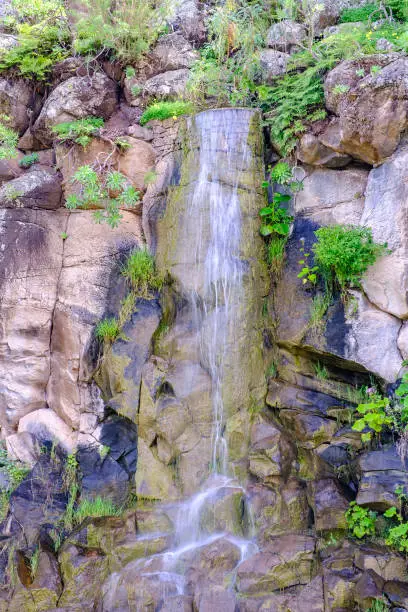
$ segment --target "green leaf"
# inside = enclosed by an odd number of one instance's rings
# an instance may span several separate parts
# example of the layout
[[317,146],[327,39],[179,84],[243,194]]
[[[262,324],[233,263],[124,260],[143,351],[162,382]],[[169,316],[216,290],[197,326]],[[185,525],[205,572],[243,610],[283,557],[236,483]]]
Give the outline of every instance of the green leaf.
[[384,514],[385,517],[388,518],[396,517],[398,514],[397,508],[394,506],[385,511]]
[[284,236],[288,235],[290,228],[289,224],[287,223],[277,223],[273,225],[273,230],[277,233]]
[[367,427],[365,419],[359,419],[353,424],[352,429],[355,431],[361,432]]
[[265,207],[261,209],[259,213],[261,217],[270,215],[274,213],[274,209],[270,207]]
[[260,229],[260,232],[262,236],[268,236],[274,233],[274,230],[273,226],[269,225],[262,225]]

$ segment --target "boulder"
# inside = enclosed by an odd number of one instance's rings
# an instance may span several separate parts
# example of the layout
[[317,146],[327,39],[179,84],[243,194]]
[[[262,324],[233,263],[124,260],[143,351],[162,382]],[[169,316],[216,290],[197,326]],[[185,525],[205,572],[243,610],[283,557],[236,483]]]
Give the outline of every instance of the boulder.
[[10,497],[10,515],[8,530],[13,536],[16,546],[26,549],[34,546],[41,540],[49,541],[49,532],[62,520],[68,499],[62,475],[64,459],[57,448],[53,458],[48,454],[41,454],[40,458],[28,475],[12,493]]
[[399,349],[404,360],[408,358],[408,324],[406,321],[402,326],[398,338],[398,349]]
[[[407,126],[407,108],[408,88],[407,84],[408,66],[408,58],[397,56],[398,60],[392,54],[383,56],[370,56],[365,59],[364,67],[378,65],[381,69],[375,75],[370,72],[360,79],[355,72],[363,64],[358,60],[343,62],[329,73],[325,82],[325,97],[327,107],[338,116],[318,138],[326,146],[340,153],[346,154],[373,165],[380,164],[395,151]],[[336,88],[337,85],[344,85],[344,92],[339,93]]]
[[44,408],[31,412],[20,419],[18,426],[18,434],[27,432],[33,435],[40,443],[49,442],[53,443],[55,441],[70,454],[76,446],[76,436],[69,426],[52,410]]
[[18,45],[18,41],[17,37],[11,34],[1,33],[0,34],[0,54],[7,52]]
[[287,53],[273,49],[266,49],[260,52],[260,64],[262,77],[262,81],[271,84],[276,77],[284,74],[287,70],[287,66],[291,56]]
[[28,83],[22,80],[8,80],[2,77],[0,80],[0,116],[3,115],[7,117],[7,126],[18,132],[20,136],[27,128],[30,122],[30,119],[35,112],[38,100],[38,96],[35,95],[33,90]]
[[62,195],[60,175],[54,171],[48,170],[38,170],[34,169],[19,177],[9,181],[0,188],[0,208],[26,208],[55,210],[61,206],[61,195]]
[[368,271],[363,280],[363,288],[369,300],[379,308],[397,317],[404,319],[408,318],[408,296],[405,288],[408,283],[408,229],[404,220],[408,217],[408,142],[404,141],[392,157],[379,167],[372,170],[369,174],[363,213],[361,219],[361,225],[372,227],[374,240],[379,243],[386,243],[391,252],[381,257]]
[[322,144],[317,136],[310,132],[306,132],[299,140],[297,150],[297,156],[299,160],[305,164],[316,166],[323,166],[329,168],[342,168],[348,165],[352,158],[346,154],[339,153]]
[[147,69],[150,77],[164,72],[190,68],[194,62],[199,58],[199,52],[194,50],[192,45],[183,35],[181,31],[179,31],[160,37],[156,45],[147,58],[146,62],[148,65]]
[[398,499],[395,491],[396,487],[401,486],[405,488],[408,486],[408,473],[404,464],[398,454],[394,445],[379,450],[371,451],[361,456],[358,461],[359,469],[361,473],[358,495],[356,500],[359,505],[366,506],[382,512],[393,506],[398,506]]
[[355,554],[354,563],[356,567],[365,572],[371,570],[385,581],[397,580],[401,582],[408,582],[408,577],[407,562],[404,557],[384,546],[363,546],[356,550]]
[[296,195],[295,206],[295,212],[322,225],[345,224],[359,224],[364,206],[364,196],[369,176],[368,171],[358,168],[351,168],[340,171],[332,169],[315,169],[307,175],[303,182],[303,189]]
[[95,223],[92,217],[92,211],[78,211],[70,214],[64,229],[68,237],[64,241],[64,252],[58,286],[58,298],[53,315],[50,369],[46,394],[48,405],[75,430],[79,428],[81,412],[98,413],[102,408],[100,399],[89,383],[95,368],[94,326],[105,316],[116,316],[120,307],[120,300],[125,297],[126,289],[124,283],[116,281],[115,290],[111,284],[111,277],[117,279],[122,260],[132,249],[142,244],[141,227],[140,218],[132,213],[123,211],[120,225],[114,229]]
[[268,31],[266,40],[267,46],[279,51],[287,53],[291,53],[299,50],[299,45],[301,47],[307,37],[305,25],[288,20],[282,20],[272,25]]
[[27,431],[10,435],[6,439],[7,456],[13,460],[19,461],[24,464],[33,467],[40,457],[40,446],[38,442],[37,437]]
[[205,42],[206,36],[206,31],[203,14],[200,10],[200,4],[198,0],[176,0],[172,3],[171,12],[167,18],[171,27],[176,30],[180,30],[185,37],[186,38],[193,43],[200,45]]
[[291,586],[309,583],[312,579],[313,565],[313,558],[315,543],[313,537],[297,535],[287,535],[277,538],[272,538],[265,548],[239,565],[237,572],[237,587],[239,592],[246,595],[255,594],[262,594],[266,592],[283,589]]
[[[369,371],[374,373],[388,382],[394,382],[398,377],[401,366],[401,357],[397,345],[397,341],[401,326],[401,321],[395,317],[378,309],[367,300],[362,293],[352,292],[355,302],[350,304],[349,309],[346,314],[349,326],[349,330],[345,346],[345,357],[351,361],[361,364]],[[382,351],[378,351],[377,338],[381,338]]]
[[3,437],[15,433],[20,418],[32,411],[46,407],[45,391],[50,373],[50,339],[53,314],[57,297],[57,287],[62,265],[63,241],[60,234],[66,229],[67,214],[64,210],[52,212],[41,210],[20,209],[14,210],[4,209],[0,211],[1,226],[0,233],[1,249],[0,253],[2,294],[2,320],[0,362],[0,392],[3,409],[0,421]]
[[347,524],[345,518],[345,513],[349,506],[349,501],[345,496],[337,480],[333,479],[321,479],[308,483],[309,503],[313,509],[316,531],[328,531],[338,529],[347,529]]
[[129,179],[135,188],[141,191],[145,190],[147,186],[145,180],[148,173],[154,171],[156,155],[155,151],[151,144],[143,140],[134,138],[129,136],[125,139],[130,146],[118,157],[117,166],[119,171]]
[[91,115],[108,119],[113,113],[117,106],[117,85],[102,72],[97,72],[91,76],[81,77],[71,77],[56,87],[47,99],[38,118],[33,126],[32,131],[35,137],[44,145],[50,145],[53,140],[52,127],[60,123],[74,121]]
[[384,586],[384,593],[395,609],[398,607],[398,609],[406,610],[408,607],[408,584],[393,580],[392,581],[386,582]]
[[157,300],[139,299],[129,321],[125,324],[123,332],[124,338],[117,340],[99,369],[97,379],[106,399],[114,410],[136,423],[139,406],[140,388],[143,367],[148,360],[152,350],[152,337],[159,324],[161,311]]
[[28,611],[35,610],[40,612],[52,609],[56,607],[58,599],[62,591],[62,586],[57,561],[53,554],[49,551],[41,550],[39,553],[37,569],[36,570],[34,580],[23,588],[21,584],[17,585],[8,609],[11,612],[17,612],[22,609]]
[[323,585],[325,610],[352,610],[354,606],[354,596],[355,580],[354,575],[350,576],[345,573],[344,574],[335,572],[324,572]]
[[142,93],[143,97],[158,98],[163,98],[168,99],[181,97],[185,94],[190,72],[188,69],[178,69],[164,72],[148,79],[143,85]]
[[69,542],[61,548],[58,559],[60,564],[62,580],[64,588],[61,596],[58,602],[58,606],[62,608],[86,609],[91,610],[95,608],[100,596],[102,585],[108,574],[108,557],[103,554],[97,549],[88,550],[72,545]]

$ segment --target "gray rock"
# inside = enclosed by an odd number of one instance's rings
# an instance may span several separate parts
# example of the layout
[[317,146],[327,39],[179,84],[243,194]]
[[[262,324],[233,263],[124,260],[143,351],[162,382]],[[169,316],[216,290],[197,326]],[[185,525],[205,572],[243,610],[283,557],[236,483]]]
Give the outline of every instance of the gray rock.
[[9,458],[19,461],[24,464],[28,465],[32,467],[36,463],[40,456],[40,446],[37,438],[31,433],[27,431],[10,435],[6,439],[7,454]]
[[267,45],[275,50],[290,53],[298,50],[299,46],[303,43],[306,37],[306,29],[304,25],[288,20],[283,20],[272,25],[269,29],[267,35]]
[[403,142],[393,156],[379,167],[372,170],[369,175],[363,213],[361,219],[361,225],[372,227],[374,240],[379,243],[387,243],[388,247],[392,252],[380,258],[369,270],[363,281],[363,288],[370,301],[379,308],[399,318],[404,319],[408,317],[408,295],[406,289],[408,282],[408,228],[405,221],[408,216],[408,143]]
[[18,41],[17,37],[10,34],[2,33],[0,33],[0,54],[8,51],[14,47],[18,46]]
[[53,171],[47,170],[36,170],[34,169],[13,180],[9,181],[0,188],[0,208],[26,208],[55,210],[61,206],[62,189],[61,184],[61,178],[59,174]]
[[375,510],[384,511],[388,508],[394,506],[398,506],[398,499],[395,493],[395,488],[401,485],[405,489],[408,485],[408,473],[405,466],[397,452],[395,446],[391,446],[379,450],[370,452],[362,455],[358,462],[361,473],[358,496],[356,500],[358,505],[367,506]]
[[329,169],[317,169],[310,172],[303,182],[303,189],[297,194],[295,202],[295,212],[312,220],[322,225],[341,224],[359,224],[364,206],[364,195],[369,174],[366,170],[354,168],[341,171]]
[[287,71],[287,65],[290,59],[290,54],[272,49],[266,49],[260,52],[260,63],[262,76],[262,80],[268,83],[272,83],[275,77],[282,75]]
[[45,145],[51,144],[54,139],[51,128],[59,123],[72,121],[92,115],[108,119],[113,113],[117,106],[117,85],[103,73],[98,72],[88,77],[71,77],[56,87],[46,101],[39,116],[32,129],[33,135]]
[[33,90],[25,81],[21,80],[10,81],[4,78],[0,78],[0,115],[4,115],[8,117],[7,125],[18,132],[21,135],[27,128],[29,124],[31,115],[35,112],[38,99]]
[[148,57],[149,69],[151,76],[168,71],[190,68],[194,62],[198,59],[199,53],[194,50],[190,42],[185,38],[181,32],[176,32],[164,36],[159,39],[156,45]]
[[[318,138],[326,147],[376,166],[381,163],[394,152],[408,123],[407,114],[408,86],[408,59],[392,52],[387,55],[367,56],[363,59],[343,62],[329,73],[325,82],[325,92],[326,106],[337,115],[338,119],[333,120]],[[365,69],[365,76],[360,78],[356,70]],[[374,65],[381,69],[375,73],[369,72]],[[383,125],[387,125],[387,130],[383,130]],[[338,85],[344,88],[339,90]]]
[[185,92],[188,79],[190,73],[188,69],[180,69],[165,72],[151,78],[144,83],[142,93],[144,97],[175,98],[182,96]]
[[180,30],[187,39],[196,44],[201,44],[205,41],[206,35],[206,30],[204,21],[204,17],[200,10],[200,5],[198,0],[173,0],[170,4],[171,9],[168,18],[169,24],[175,29]]

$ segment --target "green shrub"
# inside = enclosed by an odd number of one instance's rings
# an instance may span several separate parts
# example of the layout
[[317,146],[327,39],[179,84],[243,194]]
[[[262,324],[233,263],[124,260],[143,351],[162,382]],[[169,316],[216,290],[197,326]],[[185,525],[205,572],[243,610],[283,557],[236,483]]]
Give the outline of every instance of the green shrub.
[[120,329],[119,324],[116,318],[112,317],[110,318],[106,318],[100,321],[97,325],[95,329],[95,334],[98,340],[110,343],[115,341],[118,337],[120,333]]
[[152,290],[157,290],[161,288],[163,284],[163,280],[157,272],[153,256],[145,249],[135,249],[129,256],[122,270],[122,273],[129,283],[135,295],[139,297],[149,297]]
[[98,497],[92,500],[84,499],[79,504],[73,515],[74,523],[78,525],[85,519],[89,517],[119,516],[121,513],[121,509],[114,504],[111,500]]
[[336,225],[332,226],[319,228],[315,233],[317,241],[312,247],[315,257],[315,262],[329,286],[337,285],[343,293],[351,286],[359,287],[362,279],[369,266],[373,265],[378,257],[386,252],[386,245],[379,245],[374,242],[371,229],[357,226],[348,226]]
[[381,15],[378,5],[374,4],[367,4],[360,7],[351,8],[343,10],[340,16],[340,23],[344,23],[366,21],[370,19],[376,18],[378,19]]
[[0,159],[11,159],[17,157],[17,146],[19,138],[17,132],[9,128],[0,122]]
[[149,106],[140,118],[140,124],[143,125],[152,120],[164,120],[173,117],[177,117],[183,115],[191,114],[194,110],[191,103],[182,101],[164,101],[162,102],[158,102]]
[[10,496],[13,491],[17,488],[30,472],[30,468],[22,463],[13,460],[8,457],[7,452],[4,448],[0,447],[0,467],[7,475],[9,480],[7,488],[0,490],[0,520],[5,519],[8,511]]
[[[299,135],[306,130],[305,124],[325,115],[324,110],[324,92],[322,76],[333,65],[333,61],[328,62],[321,62],[316,66],[310,67],[300,73],[289,73],[276,80],[275,84],[271,86],[260,86],[257,90],[260,105],[265,114],[265,124],[270,127],[272,141],[282,155],[286,155],[294,149]],[[320,114],[316,115],[317,110]]]
[[387,9],[392,11],[392,16],[396,19],[403,21],[408,21],[408,4],[406,0],[385,0],[384,3]]
[[84,0],[87,10],[87,15],[80,14],[75,27],[74,48],[76,52],[82,55],[94,55],[104,51],[111,52],[118,59],[124,63],[137,61],[148,51],[163,29],[165,24],[164,18],[166,13],[165,2],[159,2],[155,3],[151,0],[124,0],[114,3],[109,0]]
[[[359,432],[363,432],[361,437],[363,442],[367,442],[371,440],[374,434],[375,435],[379,436],[383,429],[391,424],[392,420],[387,414],[387,409],[390,403],[388,399],[375,394],[371,398],[371,402],[357,405],[357,411],[360,416],[353,424],[352,429]],[[363,431],[366,429],[370,430],[367,432]]]
[[375,535],[375,522],[377,515],[377,513],[366,508],[361,507],[354,501],[349,503],[351,504],[345,514],[348,527],[349,530],[354,537],[361,539],[367,536],[371,536]]
[[29,154],[22,157],[19,161],[19,166],[25,169],[27,169],[39,161],[39,154],[34,152],[34,153]]
[[12,0],[12,8],[17,17],[17,21],[21,21],[26,22],[32,25],[43,21],[55,15],[65,17],[65,13],[64,2],[61,0]]
[[193,67],[188,88],[192,99],[196,102],[203,101],[207,98],[213,98],[217,107],[224,104],[241,105],[254,105],[255,81],[260,74],[259,51],[263,46],[265,34],[270,23],[270,14],[262,1],[256,0],[249,2],[242,0],[237,0],[233,2],[219,3],[211,10],[207,21],[208,35],[208,44],[201,49],[201,57]]
[[72,177],[73,184],[79,186],[79,194],[72,194],[67,197],[65,205],[68,209],[73,210],[79,207],[89,208],[90,207],[99,207],[103,206],[103,210],[95,210],[94,215],[95,221],[99,223],[106,222],[113,228],[118,226],[122,217],[119,207],[130,208],[134,207],[139,200],[139,192],[134,187],[130,185],[127,177],[116,171],[111,171],[101,176],[93,170],[91,166],[81,166]]
[[91,137],[96,135],[99,129],[103,127],[105,121],[101,118],[95,117],[88,117],[70,122],[66,122],[55,125],[52,129],[52,131],[60,142],[71,142],[79,144],[85,148],[91,140]]
[[69,31],[65,21],[59,18],[50,22],[46,21],[35,25],[21,24],[18,29],[18,46],[12,48],[0,56],[0,71],[12,69],[18,72],[21,76],[41,81],[46,80],[53,66],[57,63],[68,57],[70,44]]

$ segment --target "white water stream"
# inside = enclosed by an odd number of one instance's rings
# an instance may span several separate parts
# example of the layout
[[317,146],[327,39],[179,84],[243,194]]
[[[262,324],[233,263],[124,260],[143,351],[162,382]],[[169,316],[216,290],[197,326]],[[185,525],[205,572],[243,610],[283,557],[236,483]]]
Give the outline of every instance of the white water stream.
[[[211,507],[219,494],[242,490],[243,499],[246,493],[228,472],[228,448],[224,433],[226,417],[224,402],[224,381],[228,364],[229,348],[234,345],[234,338],[238,331],[234,315],[244,297],[243,287],[244,265],[240,258],[242,219],[239,184],[240,170],[247,167],[251,159],[251,151],[247,141],[252,110],[223,109],[203,112],[190,120],[195,123],[195,131],[198,136],[199,156],[199,167],[198,176],[191,193],[187,209],[197,225],[196,242],[192,247],[191,258],[198,273],[194,275],[196,286],[191,289],[189,300],[200,349],[201,364],[210,375],[212,384],[212,407],[213,415],[211,449],[212,456],[210,472],[201,490],[190,498],[178,504],[174,511],[175,527],[175,546],[172,551],[152,557],[149,562],[143,564],[143,576],[156,576],[159,580],[170,581],[177,586],[178,593],[183,591],[183,579],[178,570],[180,558],[200,547],[210,543],[223,536],[240,548],[242,561],[256,551],[256,546],[250,539],[238,538],[231,534],[217,531],[210,533],[202,527],[202,516],[207,507]],[[207,469],[203,456],[203,472]]]

